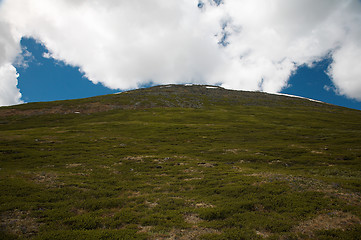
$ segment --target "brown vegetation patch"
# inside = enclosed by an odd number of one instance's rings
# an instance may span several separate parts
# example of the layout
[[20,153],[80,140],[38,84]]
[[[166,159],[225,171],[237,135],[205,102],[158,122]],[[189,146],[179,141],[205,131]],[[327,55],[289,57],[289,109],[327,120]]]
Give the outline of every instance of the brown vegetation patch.
[[263,205],[261,204],[255,204],[254,207],[255,211],[262,212],[267,212]]
[[81,209],[73,207],[70,211],[72,213],[76,214],[77,215],[81,215],[87,212],[85,209]]
[[151,202],[146,200],[145,202],[145,206],[146,204],[149,208],[153,208],[159,205],[157,202]]
[[201,177],[187,178],[183,179],[183,181],[189,181],[198,180],[202,180],[204,177],[203,176]]
[[199,171],[199,170],[192,167],[190,167],[188,168],[183,170],[183,172],[188,173],[201,173],[204,171]]
[[214,208],[215,206],[211,204],[207,203],[201,203],[203,202],[199,203],[196,203],[194,206],[197,208]]
[[187,229],[172,229],[169,233],[169,234],[156,235],[153,239],[162,240],[166,240],[164,239],[171,240],[192,240],[199,239],[200,235],[211,234],[221,234],[221,232],[217,230],[209,228],[201,228],[195,227],[197,228]]
[[232,166],[232,169],[234,169],[239,172],[243,172],[243,169],[241,167],[237,166]]
[[299,232],[303,234],[305,234],[309,236],[313,236],[313,233],[318,230],[324,230],[339,229],[344,230],[348,227],[355,224],[361,224],[361,222],[359,218],[358,217],[346,212],[337,211],[330,213],[326,214],[322,214],[316,217],[315,218],[301,223],[292,230],[295,232]]
[[125,157],[122,159],[127,160],[138,161],[143,162],[143,158],[145,157],[141,156],[128,156],[126,157]]
[[[43,136],[42,139],[34,139],[35,142],[39,144],[44,144],[48,145],[49,144],[54,144],[59,142],[54,140],[56,139],[54,138],[49,136],[45,137],[47,136]],[[43,151],[45,150],[43,149],[42,149]]]
[[283,162],[279,160],[275,160],[268,163],[270,165],[275,164],[279,164]]
[[186,159],[189,157],[182,155],[173,155],[173,158],[182,159]]
[[209,163],[205,162],[202,162],[198,163],[198,166],[205,167],[213,167],[216,165]]
[[195,225],[201,222],[202,221],[201,218],[199,218],[198,214],[191,213],[185,214],[184,218],[186,220],[184,221],[190,224]]
[[236,154],[241,150],[239,149],[225,149],[225,151],[224,149],[225,153],[231,153]]
[[316,154],[324,154],[324,152],[320,151],[312,150],[311,153]]
[[262,180],[254,182],[252,185],[257,186],[278,181],[284,182],[290,186],[293,190],[300,191],[313,191],[317,192],[324,193],[328,196],[336,197],[347,202],[347,204],[357,205],[361,205],[361,195],[358,193],[353,193],[346,190],[341,187],[336,183],[332,184],[327,183],[317,179],[296,176],[279,174],[275,173],[267,172],[261,172],[257,173],[246,174],[243,176],[250,176],[263,178]]
[[267,172],[257,172],[259,173],[254,173],[244,174],[244,176],[248,176],[257,177],[268,178],[276,175],[278,175],[273,173]]
[[334,196],[340,199],[345,201],[349,204],[356,205],[360,206],[361,204],[361,197],[359,193],[352,193],[340,192],[334,191],[336,192],[332,192],[328,195],[333,196]]
[[118,106],[96,102],[92,102],[90,103],[77,106],[76,105],[70,106],[60,105],[50,106],[46,108],[32,109],[23,109],[9,108],[11,107],[1,109],[0,114],[1,117],[6,117],[15,115],[26,116],[32,116],[48,114],[88,114],[107,111],[115,109],[123,109],[130,108],[127,106]]
[[64,183],[60,182],[57,180],[58,176],[56,173],[50,172],[43,172],[41,173],[40,173],[33,175],[31,179],[36,183],[46,185],[48,187],[59,187],[64,185]]
[[127,191],[126,191],[120,194],[120,197],[135,198],[143,196],[147,196],[150,194],[138,191],[135,191],[129,190]]
[[201,202],[195,202],[191,200],[191,202],[190,206],[196,208],[214,208],[215,206],[209,203]]
[[154,227],[150,226],[139,226],[140,231],[139,229],[138,233],[149,233],[152,229]]
[[264,231],[258,230],[260,231],[256,231],[256,234],[261,237],[263,238],[267,238],[271,236],[272,234],[270,232]]
[[16,209],[12,211],[8,211],[1,214],[0,223],[0,229],[13,234],[27,238],[28,238],[37,234],[40,223],[37,222],[36,219],[30,216],[30,212],[26,211],[21,211],[17,209]]
[[111,167],[106,165],[99,165],[99,168],[107,169],[111,169]]
[[74,168],[82,166],[82,164],[80,163],[74,163],[72,164],[66,164],[66,166],[64,167],[69,168]]

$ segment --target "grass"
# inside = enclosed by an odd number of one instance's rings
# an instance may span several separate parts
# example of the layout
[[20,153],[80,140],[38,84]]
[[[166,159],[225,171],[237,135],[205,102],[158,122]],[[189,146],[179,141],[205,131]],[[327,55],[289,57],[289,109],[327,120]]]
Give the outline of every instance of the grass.
[[356,239],[361,235],[360,181],[361,177],[361,112],[354,110],[304,100],[258,93],[231,91],[220,89],[207,89],[203,86],[165,86],[133,91],[121,94],[78,100],[28,104],[0,109],[0,230],[2,239],[168,239],[172,238],[191,239]]

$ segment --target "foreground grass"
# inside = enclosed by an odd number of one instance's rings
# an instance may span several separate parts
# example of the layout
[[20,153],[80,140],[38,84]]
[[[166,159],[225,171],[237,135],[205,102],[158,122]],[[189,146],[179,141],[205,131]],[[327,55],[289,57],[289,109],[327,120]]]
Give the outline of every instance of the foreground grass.
[[[180,107],[171,100],[179,101],[178,96],[167,95],[167,108],[152,105],[152,101],[161,101],[157,98],[149,97],[142,108],[74,113],[14,114],[0,118],[0,214],[1,218],[0,239],[32,238],[37,239],[253,239],[357,239],[361,234],[361,185],[361,112],[315,103],[311,105],[306,101],[290,105],[288,99],[280,97],[284,105],[259,104],[259,100],[249,99],[254,104],[230,104],[227,98],[214,104],[209,96],[193,97],[190,104]],[[41,108],[48,109],[54,103],[43,103]],[[109,97],[104,97],[101,101],[106,102]]]

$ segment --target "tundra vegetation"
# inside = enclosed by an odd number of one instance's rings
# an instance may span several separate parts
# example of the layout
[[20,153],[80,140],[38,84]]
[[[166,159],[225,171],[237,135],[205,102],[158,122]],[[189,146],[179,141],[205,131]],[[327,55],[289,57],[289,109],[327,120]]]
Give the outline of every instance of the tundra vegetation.
[[308,100],[255,92],[232,91],[216,87],[168,85],[85,99],[27,104],[0,108],[0,239],[175,239],[359,239],[361,231],[361,111],[354,110]]

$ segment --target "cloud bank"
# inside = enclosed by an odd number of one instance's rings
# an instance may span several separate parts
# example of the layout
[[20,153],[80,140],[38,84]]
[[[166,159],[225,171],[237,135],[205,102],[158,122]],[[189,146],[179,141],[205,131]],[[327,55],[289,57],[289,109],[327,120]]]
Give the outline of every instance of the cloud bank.
[[1,93],[8,92],[0,97],[0,105],[7,105],[19,102],[21,96],[17,87],[17,73],[12,65],[21,50],[19,44],[22,37],[33,37],[45,45],[49,52],[48,56],[79,68],[90,81],[115,89],[127,89],[136,88],[145,84],[192,83],[218,84],[227,88],[247,90],[258,90],[276,93],[286,87],[289,78],[298,67],[305,64],[309,66],[326,57],[334,59],[327,72],[334,83],[338,93],[361,101],[361,46],[359,42],[361,38],[361,3],[357,0],[216,0],[179,0],[175,1],[161,0],[3,0],[0,6],[0,74]]

